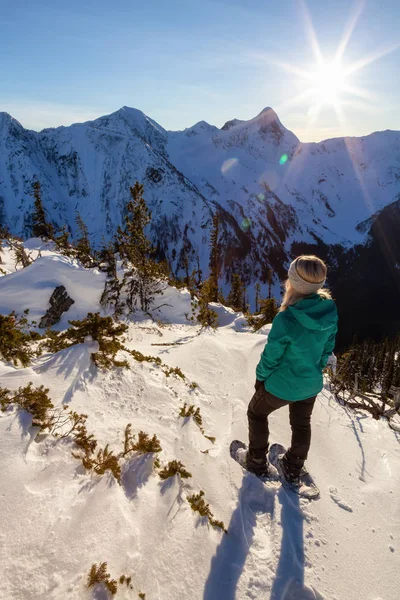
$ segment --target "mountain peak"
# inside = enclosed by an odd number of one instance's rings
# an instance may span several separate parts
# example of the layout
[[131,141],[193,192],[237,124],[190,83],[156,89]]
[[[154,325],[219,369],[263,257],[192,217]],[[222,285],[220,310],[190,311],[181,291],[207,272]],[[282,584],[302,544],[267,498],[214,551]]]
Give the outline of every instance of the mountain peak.
[[21,123],[11,116],[9,113],[5,112],[0,112],[0,128],[13,124],[21,128],[23,128],[22,127]]
[[167,135],[165,130],[157,123],[140,110],[132,107],[124,106],[118,110],[110,114],[99,118],[92,122],[97,128],[99,126],[124,135],[140,137],[151,146],[160,150],[164,150]]
[[226,131],[244,122],[245,121],[241,120],[234,118],[234,119],[227,121],[221,128],[221,130]]
[[275,121],[279,123],[281,125],[280,119],[279,118],[275,111],[270,107],[265,107],[255,118],[250,120],[259,120],[268,121],[270,122]]

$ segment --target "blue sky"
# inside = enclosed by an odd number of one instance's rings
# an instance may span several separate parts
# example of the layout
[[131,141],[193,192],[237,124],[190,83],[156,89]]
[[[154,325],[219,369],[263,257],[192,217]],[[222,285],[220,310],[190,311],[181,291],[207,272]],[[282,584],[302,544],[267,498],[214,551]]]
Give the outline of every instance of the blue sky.
[[[106,0],[0,0],[0,109],[9,112],[26,127],[37,129],[91,119],[112,112],[125,105],[141,109],[167,129],[183,129],[202,119],[220,127],[231,118],[248,119],[254,117],[266,106],[274,107],[285,126],[292,130],[304,141],[318,140],[339,135],[364,135],[376,130],[400,129],[400,2],[396,0],[204,0],[150,0],[145,1]],[[346,31],[351,33],[343,54],[342,63],[344,67],[365,61],[366,65],[347,76],[346,83],[352,92],[339,90],[340,112],[325,95],[322,100],[310,91],[311,82],[292,70],[312,72],[316,69],[316,45],[312,45],[313,30],[326,64],[333,59]]]

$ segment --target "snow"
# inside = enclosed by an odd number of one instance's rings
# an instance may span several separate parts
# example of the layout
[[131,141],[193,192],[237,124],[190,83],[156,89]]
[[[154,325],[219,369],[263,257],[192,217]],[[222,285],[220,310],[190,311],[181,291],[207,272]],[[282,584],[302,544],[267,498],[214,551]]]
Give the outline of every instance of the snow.
[[[41,249],[42,257],[35,260],[30,266],[9,274],[1,279],[0,314],[8,314],[13,311],[20,315],[29,308],[29,320],[39,322],[49,307],[49,300],[56,286],[64,285],[67,293],[75,302],[67,313],[64,313],[57,329],[64,329],[68,327],[68,320],[84,318],[88,312],[97,312],[106,276],[96,269],[83,269],[77,261],[58,254],[51,250]],[[37,240],[30,240],[27,247],[35,258],[40,247]],[[7,266],[11,263],[8,252]]]
[[[287,253],[293,241],[315,243],[315,234],[327,244],[338,243],[348,245],[365,242],[369,227],[364,224],[386,206],[396,201],[400,192],[400,133],[393,131],[378,132],[362,138],[341,138],[306,144],[285,128],[274,111],[268,107],[249,121],[233,119],[221,129],[202,121],[183,131],[168,131],[141,111],[126,106],[113,113],[88,122],[36,132],[28,131],[8,115],[0,115],[0,212],[14,234],[29,235],[29,216],[32,211],[32,182],[36,176],[41,183],[44,205],[53,223],[59,227],[67,223],[76,236],[75,216],[77,209],[87,224],[94,244],[99,246],[103,236],[108,240],[121,222],[131,186],[137,179],[145,185],[145,197],[154,215],[151,230],[153,242],[162,239],[163,249],[175,269],[179,266],[179,254],[183,247],[190,250],[190,266],[196,265],[195,254],[199,253],[201,268],[206,271],[209,259],[203,251],[207,244],[211,213],[219,206],[225,211],[223,219],[229,242],[245,249],[249,243],[253,254],[262,246],[274,246],[281,234]],[[264,263],[266,257],[256,255],[256,267]],[[240,229],[248,233],[246,242],[240,236]]]
[[[193,477],[182,482],[175,478],[162,482],[154,469],[151,455],[134,456],[124,464],[121,486],[110,476],[90,475],[71,454],[71,442],[42,436],[36,439],[27,414],[14,411],[0,413],[0,471],[3,479],[0,495],[0,562],[3,570],[0,598],[18,600],[38,598],[82,600],[97,597],[84,586],[92,564],[107,561],[112,578],[131,574],[133,591],[120,587],[117,598],[133,598],[143,591],[148,599],[239,600],[267,598],[271,600],[395,600],[399,599],[398,558],[400,547],[400,437],[383,419],[377,422],[364,412],[352,412],[334,401],[327,383],[317,400],[313,417],[313,437],[308,466],[321,491],[321,498],[313,503],[289,494],[277,481],[265,485],[229,458],[229,443],[233,439],[247,440],[246,409],[253,392],[256,365],[270,329],[267,325],[257,334],[249,332],[241,315],[216,305],[222,325],[217,331],[200,331],[184,319],[190,308],[189,292],[170,288],[159,301],[165,304],[154,317],[162,321],[142,320],[128,324],[127,347],[161,358],[170,367],[180,366],[188,381],[166,376],[155,363],[138,363],[129,355],[130,370],[97,371],[89,357],[96,348],[88,341],[52,355],[47,354],[35,360],[30,367],[18,369],[0,362],[1,385],[13,390],[29,382],[48,387],[53,403],[88,415],[87,427],[101,445],[121,451],[125,426],[131,422],[133,432],[155,433],[162,444],[161,463],[180,459]],[[52,287],[62,282],[75,300],[60,326],[88,310],[97,310],[103,276],[49,250],[30,267],[0,278],[1,312],[31,306],[30,319],[44,313]],[[224,521],[228,534],[209,526],[192,511],[185,497],[202,489],[215,517]],[[270,416],[271,440],[289,445],[288,411],[284,408]],[[182,419],[178,413],[184,402],[200,407],[206,435],[217,437],[213,445],[191,419]],[[193,390],[186,383],[194,380],[199,387]]]

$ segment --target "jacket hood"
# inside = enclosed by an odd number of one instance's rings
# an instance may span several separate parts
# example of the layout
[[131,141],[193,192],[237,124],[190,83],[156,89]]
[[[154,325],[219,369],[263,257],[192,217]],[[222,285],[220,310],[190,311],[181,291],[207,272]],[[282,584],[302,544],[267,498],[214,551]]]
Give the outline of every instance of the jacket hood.
[[313,294],[300,300],[293,305],[288,307],[288,311],[301,325],[310,330],[316,330],[321,331],[329,329],[336,326],[338,318],[336,306],[334,301],[330,299],[325,299],[317,294]]

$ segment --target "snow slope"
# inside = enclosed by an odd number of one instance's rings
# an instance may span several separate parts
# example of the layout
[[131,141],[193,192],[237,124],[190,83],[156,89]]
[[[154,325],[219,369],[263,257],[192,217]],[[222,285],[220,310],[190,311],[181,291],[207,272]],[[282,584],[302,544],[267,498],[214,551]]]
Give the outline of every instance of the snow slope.
[[[30,381],[47,386],[55,406],[63,404],[88,415],[88,429],[103,447],[107,442],[116,451],[122,449],[124,428],[130,421],[134,432],[156,433],[162,445],[161,463],[178,458],[194,476],[182,483],[175,478],[162,483],[153,467],[152,456],[134,456],[124,466],[121,487],[109,476],[89,475],[71,455],[72,445],[66,440],[36,439],[27,414],[14,412],[0,413],[0,563],[2,567],[1,600],[107,598],[101,591],[94,595],[84,587],[91,564],[107,561],[111,576],[132,575],[133,591],[121,586],[116,598],[134,598],[142,591],[148,600],[176,600],[181,597],[196,600],[241,600],[266,598],[272,600],[395,600],[399,599],[398,558],[400,550],[400,438],[384,421],[373,421],[367,414],[350,412],[335,402],[326,386],[318,397],[313,418],[313,442],[308,464],[321,490],[321,500],[310,503],[286,493],[277,482],[265,486],[229,458],[229,442],[235,438],[246,440],[246,408],[253,392],[255,367],[266,340],[269,326],[257,334],[247,332],[241,315],[217,306],[222,326],[215,332],[199,332],[196,326],[185,323],[184,312],[190,312],[190,295],[169,288],[165,299],[169,305],[157,314],[169,324],[142,321],[130,322],[127,345],[182,369],[189,381],[196,381],[200,387],[192,391],[182,379],[167,376],[153,363],[139,363],[130,358],[130,370],[98,371],[90,361],[91,344],[81,344],[53,355],[44,355],[24,370],[0,363],[1,386],[13,389]],[[68,280],[76,314],[97,309],[96,273],[60,259],[50,253],[25,270],[0,278],[2,310],[7,309],[4,298],[14,298],[13,308],[19,313],[27,306],[23,293],[44,313],[48,305],[38,291],[47,280],[40,261],[47,260],[51,282]],[[185,496],[203,489],[215,517],[224,521],[229,534],[207,526],[191,509]],[[271,416],[271,440],[289,444],[288,414],[284,409]],[[178,417],[184,401],[200,407],[206,435],[216,436],[215,445],[205,438],[193,421]],[[86,292],[93,286],[90,300]]]

